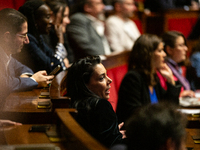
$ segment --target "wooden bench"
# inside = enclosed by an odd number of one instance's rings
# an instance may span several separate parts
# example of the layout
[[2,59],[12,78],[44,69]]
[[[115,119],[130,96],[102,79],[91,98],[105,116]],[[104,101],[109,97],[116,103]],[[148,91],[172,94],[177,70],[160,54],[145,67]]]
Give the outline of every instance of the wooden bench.
[[[57,113],[59,119],[57,125],[57,126],[62,134],[63,132],[63,134],[67,140],[68,143],[74,143],[74,150],[79,150],[77,149],[86,150],[107,150],[107,148],[102,145],[96,140],[79,125],[75,119],[75,117],[77,113],[76,109],[56,109],[56,113]],[[67,144],[66,145],[67,147]]]

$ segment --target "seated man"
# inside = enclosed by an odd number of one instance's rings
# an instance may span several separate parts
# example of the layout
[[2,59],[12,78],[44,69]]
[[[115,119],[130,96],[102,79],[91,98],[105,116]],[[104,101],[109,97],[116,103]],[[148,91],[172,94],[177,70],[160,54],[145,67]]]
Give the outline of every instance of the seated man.
[[69,43],[73,51],[75,56],[75,60],[77,60],[86,56],[97,55],[108,55],[111,53],[109,45],[104,35],[104,24],[98,17],[102,15],[104,7],[102,0],[84,0],[79,2],[81,3],[77,5],[80,10],[75,11],[76,13],[71,16],[70,19],[71,23],[67,26],[67,32]]
[[133,13],[136,9],[136,7],[134,3],[134,0],[114,0],[113,4],[114,8],[114,15],[111,15],[106,21],[106,33],[111,49],[115,52],[120,52],[126,50],[131,50],[135,41],[140,35],[140,33],[137,27],[134,22],[130,19],[128,19],[134,15]]
[[44,87],[48,85],[54,77],[55,76],[48,76],[46,72],[47,71],[41,71],[37,72],[34,74],[32,70],[19,62],[13,58],[12,59],[12,54],[20,52],[23,47],[24,44],[28,44],[29,40],[27,36],[27,21],[26,17],[16,10],[8,8],[0,10],[0,19],[1,17],[0,26],[0,52],[1,56],[0,63],[0,85],[1,83],[0,92],[0,106],[4,106],[2,104],[5,99],[11,92],[16,91],[24,91],[31,90],[38,87]]

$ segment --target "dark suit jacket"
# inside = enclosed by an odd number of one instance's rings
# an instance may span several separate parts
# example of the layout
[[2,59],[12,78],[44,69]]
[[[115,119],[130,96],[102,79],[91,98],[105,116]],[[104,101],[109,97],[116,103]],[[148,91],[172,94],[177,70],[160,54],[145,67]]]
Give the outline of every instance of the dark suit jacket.
[[74,53],[75,57],[76,60],[83,57],[90,55],[104,55],[104,47],[101,38],[93,27],[91,23],[90,19],[87,18],[85,14],[81,13],[76,13],[70,17],[70,23],[67,27],[67,33],[70,46],[72,49]]
[[2,106],[6,97],[12,92],[17,91],[24,91],[31,90],[35,88],[37,88],[38,85],[39,84],[30,78],[21,78],[20,75],[24,73],[29,73],[33,74],[33,71],[29,68],[19,62],[13,58],[11,58],[7,71],[6,72],[5,64],[3,64],[2,59],[1,57],[0,62],[0,71],[1,69],[0,76],[0,106]]
[[[120,123],[121,122],[127,120],[132,114],[136,109],[144,105],[151,103],[150,99],[149,90],[148,86],[144,79],[137,71],[133,70],[130,70],[125,76],[120,86],[118,98],[118,103],[116,112],[118,117]],[[156,94],[159,102],[160,101],[168,101],[177,104],[179,103],[179,95],[181,87],[181,85],[174,86],[170,84],[166,84],[168,88],[166,92],[161,86],[159,80],[158,81],[158,82],[154,88],[155,88]]]
[[20,53],[13,55],[14,59],[15,58],[22,63],[30,68],[35,72],[42,70],[46,70],[48,74],[55,68],[59,65],[61,65],[61,63],[55,56],[54,58],[54,53],[52,49],[45,43],[42,37],[43,36],[40,36],[40,40],[42,44],[40,44],[36,38],[30,34],[28,34],[28,37],[30,42],[31,43],[24,45],[24,47]]

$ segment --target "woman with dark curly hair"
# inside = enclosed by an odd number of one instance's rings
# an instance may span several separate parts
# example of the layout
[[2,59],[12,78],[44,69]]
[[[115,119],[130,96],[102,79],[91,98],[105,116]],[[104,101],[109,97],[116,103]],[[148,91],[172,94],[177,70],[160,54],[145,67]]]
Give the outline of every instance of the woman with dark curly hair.
[[77,109],[78,113],[77,120],[82,127],[95,138],[103,144],[108,147],[112,146],[112,145],[121,143],[123,138],[124,132],[119,130],[123,124],[118,125],[117,117],[111,105],[108,101],[110,92],[109,89],[111,88],[110,83],[113,81],[107,76],[105,67],[101,63],[99,56],[93,56],[87,57],[82,59],[72,64],[68,71],[67,78],[67,96],[71,97],[72,107]]
[[[118,95],[118,103],[116,112],[120,123],[126,121],[135,110],[140,107],[147,104],[152,103],[156,103],[160,101],[165,101],[172,102],[178,105],[179,101],[180,86],[176,84],[173,78],[173,74],[165,62],[165,57],[166,55],[163,49],[163,44],[162,40],[155,35],[143,34],[136,41],[132,49],[129,59],[128,68],[128,72],[125,76],[121,83]],[[168,87],[166,91],[161,87],[160,82],[157,76],[156,71],[163,75],[166,78]]]
[[49,34],[52,24],[52,12],[50,8],[41,0],[29,0],[31,1],[27,1],[24,5],[19,8],[19,11],[27,17],[28,21],[28,36],[30,43],[24,46],[21,53],[18,54],[14,56],[17,59],[24,64],[29,67],[35,72],[39,70],[46,70],[49,74],[56,66],[61,65],[63,70],[65,70],[67,66],[68,65],[65,65],[66,61],[69,62],[64,58],[59,58],[55,56],[54,51],[54,50],[49,47],[47,43],[43,40],[42,34]]

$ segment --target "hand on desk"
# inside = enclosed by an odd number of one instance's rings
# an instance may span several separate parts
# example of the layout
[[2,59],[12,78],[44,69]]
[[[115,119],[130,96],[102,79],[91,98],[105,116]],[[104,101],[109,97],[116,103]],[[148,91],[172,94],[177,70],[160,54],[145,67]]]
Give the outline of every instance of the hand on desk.
[[19,125],[23,125],[21,123],[15,122],[8,120],[0,120],[0,127],[7,126]]
[[40,71],[36,72],[36,73],[32,75],[32,78],[38,83],[38,87],[46,87],[51,83],[53,78],[54,78],[54,75],[47,75],[47,72],[45,71]]
[[185,90],[180,93],[180,97],[195,97],[195,92],[191,90]]

